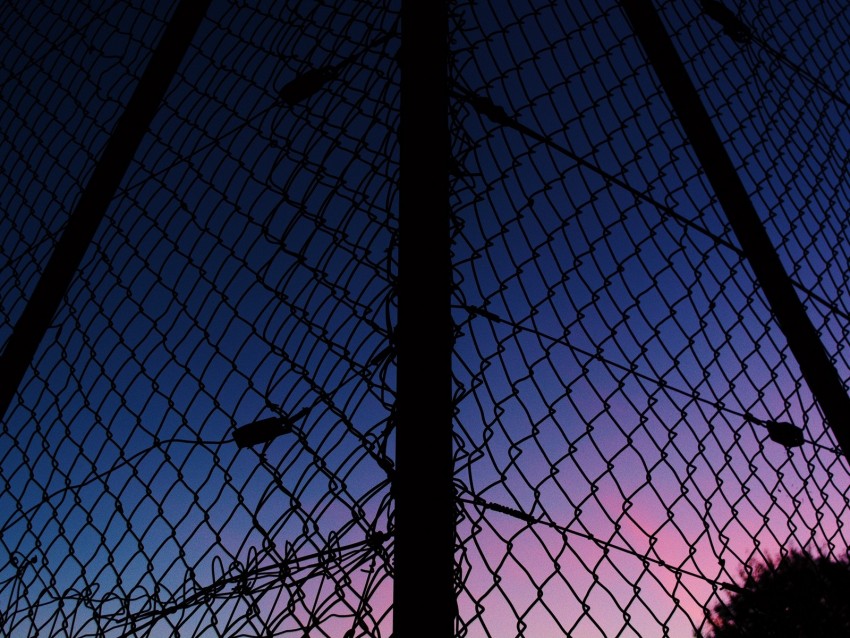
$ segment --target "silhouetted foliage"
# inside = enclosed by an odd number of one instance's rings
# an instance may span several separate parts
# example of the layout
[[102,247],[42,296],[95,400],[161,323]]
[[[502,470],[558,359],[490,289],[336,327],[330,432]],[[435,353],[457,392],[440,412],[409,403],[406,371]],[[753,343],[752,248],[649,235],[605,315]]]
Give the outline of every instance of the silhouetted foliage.
[[778,560],[763,562],[747,573],[742,573],[741,589],[731,594],[727,603],[719,603],[707,620],[711,630],[704,638],[826,638],[850,635],[850,564],[847,559],[838,560],[825,556],[812,554],[805,551],[792,551]]

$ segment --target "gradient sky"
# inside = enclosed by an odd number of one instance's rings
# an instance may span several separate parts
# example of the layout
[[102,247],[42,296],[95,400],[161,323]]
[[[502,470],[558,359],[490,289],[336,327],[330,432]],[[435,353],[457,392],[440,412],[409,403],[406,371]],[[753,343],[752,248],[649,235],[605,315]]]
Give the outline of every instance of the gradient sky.
[[[396,3],[227,3],[214,1],[5,419],[0,437],[0,610],[4,631],[16,636],[153,635],[390,635],[392,585],[385,533],[392,513],[385,457],[392,457],[395,360],[387,348],[395,317],[397,200],[398,38],[379,39],[397,27]],[[456,90],[490,99],[535,136],[485,118],[467,99],[452,100],[455,362],[460,628],[465,636],[690,636],[747,563],[801,545],[845,555],[846,466],[659,85],[616,2],[471,2],[453,7],[451,79]],[[663,18],[782,260],[843,379],[847,374],[845,132],[846,20],[838,4],[806,2],[740,9],[759,40],[742,48],[693,4],[664,3]],[[170,13],[172,3],[81,3],[65,8],[36,3],[1,8],[3,90],[0,236],[6,265],[1,283],[0,338],[7,339]],[[232,441],[233,428],[273,415],[296,416],[293,431],[263,448],[239,450]],[[277,101],[278,89],[309,70],[332,65],[338,76],[299,105]],[[791,451],[769,440],[766,428],[743,417],[792,422],[804,429],[806,444]]]

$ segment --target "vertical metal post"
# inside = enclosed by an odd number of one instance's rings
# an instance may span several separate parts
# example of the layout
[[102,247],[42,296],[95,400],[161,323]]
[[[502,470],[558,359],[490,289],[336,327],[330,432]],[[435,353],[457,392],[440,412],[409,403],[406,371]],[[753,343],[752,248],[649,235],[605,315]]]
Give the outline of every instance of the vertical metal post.
[[650,0],[620,0],[622,5],[671,103],[749,262],[808,385],[818,402],[846,457],[850,460],[850,402],[843,384],[787,274],[686,70]]
[[88,183],[82,193],[35,289],[6,344],[0,359],[0,419],[5,415],[46,331],[54,316],[137,149],[209,5],[210,0],[182,0],[176,8],[124,112],[119,119]]
[[448,166],[450,147],[448,127],[448,17],[446,0],[402,0],[400,167],[397,418],[396,427],[394,638],[411,638],[415,636],[448,637],[454,633],[456,610],[453,576],[454,572],[455,510],[453,482],[451,354],[453,334],[450,304],[451,278]]

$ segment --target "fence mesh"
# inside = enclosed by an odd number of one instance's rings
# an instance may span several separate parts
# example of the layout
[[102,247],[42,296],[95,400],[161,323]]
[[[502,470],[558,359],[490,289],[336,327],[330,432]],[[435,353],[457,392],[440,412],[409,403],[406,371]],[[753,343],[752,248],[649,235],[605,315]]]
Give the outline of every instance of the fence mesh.
[[[458,91],[454,146],[461,163],[455,193],[457,292],[458,473],[465,513],[458,534],[464,579],[460,594],[461,628],[466,635],[692,636],[748,563],[800,546],[845,554],[846,468],[776,323],[621,8],[614,3],[531,3],[471,4],[456,7],[453,79]],[[660,12],[779,253],[843,377],[847,371],[845,302],[846,224],[844,209],[844,104],[836,99],[846,60],[839,9],[825,5],[741,6],[741,18],[755,34],[748,44],[735,41],[695,3],[667,3]],[[765,421],[791,422],[804,428],[806,444],[791,451],[769,439]]]
[[[0,592],[4,635],[342,635],[386,632],[390,602],[386,538],[389,512],[387,422],[393,396],[385,350],[392,321],[397,71],[394,59],[394,11],[380,4],[350,3],[335,7],[270,2],[267,9],[214,2],[171,86],[3,427],[3,565]],[[135,85],[174,3],[145,3],[112,6],[73,4],[61,15],[48,3],[17,12],[7,5],[2,23],[18,28],[6,38],[4,128],[10,153],[4,153],[5,255],[4,324],[12,323],[58,235],[117,114]],[[233,428],[276,415],[292,421],[292,431],[265,447],[240,450],[232,441]],[[331,68],[337,77],[304,103],[286,104],[277,93],[293,79],[313,68]]]
[[[387,636],[392,624],[392,473],[398,206],[399,2],[213,3],[4,420],[0,443],[0,634],[12,636]],[[621,7],[615,2],[460,1],[450,4],[450,164],[456,338],[454,366],[459,636],[685,636],[706,630],[705,618],[752,561],[803,546],[846,556],[847,466]],[[736,38],[696,2],[660,4],[659,12],[842,379],[848,368],[846,139],[848,21],[841,3],[803,1],[730,5],[750,32]],[[0,9],[2,94],[2,340],[7,340],[172,12],[174,2],[7,3]],[[235,428],[275,416],[288,426],[268,445],[242,449],[232,441]],[[803,429],[805,444],[789,450],[769,438],[768,421],[790,422]]]

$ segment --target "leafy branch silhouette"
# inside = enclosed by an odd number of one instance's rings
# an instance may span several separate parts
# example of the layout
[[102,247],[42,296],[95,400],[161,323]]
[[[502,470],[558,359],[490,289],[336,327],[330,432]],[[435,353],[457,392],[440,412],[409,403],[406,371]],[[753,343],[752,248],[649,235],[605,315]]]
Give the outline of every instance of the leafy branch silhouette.
[[847,558],[839,559],[802,550],[793,550],[777,559],[764,561],[743,572],[739,589],[730,594],[728,602],[717,604],[706,619],[710,629],[708,634],[694,633],[699,638],[745,638],[749,637],[794,638],[808,638],[850,635],[850,563]]

